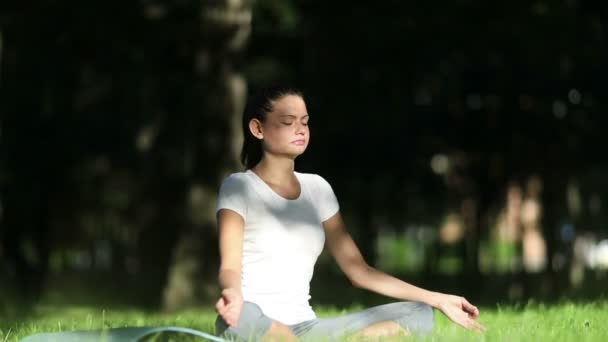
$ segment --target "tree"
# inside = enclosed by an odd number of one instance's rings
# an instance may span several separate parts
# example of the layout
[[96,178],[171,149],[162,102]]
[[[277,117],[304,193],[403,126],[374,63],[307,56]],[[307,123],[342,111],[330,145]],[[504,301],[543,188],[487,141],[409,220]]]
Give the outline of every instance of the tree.
[[[251,28],[251,3],[247,0],[239,1],[201,1],[200,14],[201,19],[200,26],[201,33],[199,45],[195,53],[196,62],[194,88],[205,100],[200,106],[204,120],[198,130],[191,130],[187,145],[196,165],[193,172],[189,176],[190,181],[185,207],[189,209],[189,222],[181,232],[174,250],[167,283],[163,298],[163,308],[171,310],[196,303],[201,297],[201,288],[205,283],[212,286],[205,290],[215,289],[215,277],[204,279],[217,273],[217,255],[214,205],[218,189],[218,181],[237,168],[239,164],[240,132],[240,115],[244,107],[247,92],[245,80],[238,68],[238,61],[243,55]],[[220,155],[209,151],[209,146],[219,146]],[[207,169],[212,169],[216,173],[210,173]]]

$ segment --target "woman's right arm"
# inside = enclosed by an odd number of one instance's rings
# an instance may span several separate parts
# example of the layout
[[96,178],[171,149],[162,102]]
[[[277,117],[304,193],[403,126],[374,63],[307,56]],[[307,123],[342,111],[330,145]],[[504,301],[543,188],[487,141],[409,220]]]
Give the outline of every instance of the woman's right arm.
[[[216,309],[226,323],[232,326],[237,326],[243,305],[243,299],[241,289],[241,279],[242,255],[244,220],[238,213],[229,209],[220,209],[217,216],[219,231],[220,263],[219,282],[222,289],[222,294],[216,305]],[[269,340],[276,340],[289,342],[298,340],[290,328],[285,325],[273,320],[269,331],[268,332]]]
[[241,273],[244,220],[241,215],[230,209],[219,209],[217,216],[219,235],[220,266],[219,273],[219,283],[222,290],[221,296],[216,305],[216,309],[219,315],[231,326],[237,326],[243,303],[241,288]]

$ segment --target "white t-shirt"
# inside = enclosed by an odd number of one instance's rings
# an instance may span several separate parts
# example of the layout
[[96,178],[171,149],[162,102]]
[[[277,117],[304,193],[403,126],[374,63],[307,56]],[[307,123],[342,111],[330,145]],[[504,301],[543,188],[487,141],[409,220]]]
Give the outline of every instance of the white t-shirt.
[[301,192],[297,199],[289,200],[279,195],[254,172],[249,170],[244,172],[233,173],[224,180],[220,189],[216,212],[223,208],[230,209],[241,215],[244,220],[244,234],[242,260],[242,291],[244,300],[257,304],[267,316],[279,322],[289,325],[316,318],[315,314],[308,302],[310,298],[309,289],[315,263],[323,249],[325,238],[322,222],[333,216],[339,210],[339,204],[329,183],[319,175],[294,172],[300,184]]

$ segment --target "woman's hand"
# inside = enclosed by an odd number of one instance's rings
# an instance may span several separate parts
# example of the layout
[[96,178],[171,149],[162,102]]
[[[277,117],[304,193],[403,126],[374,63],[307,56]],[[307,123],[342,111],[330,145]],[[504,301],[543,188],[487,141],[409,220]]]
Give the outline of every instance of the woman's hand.
[[479,312],[478,308],[471,304],[463,297],[445,294],[441,294],[437,301],[436,307],[444,313],[449,318],[456,323],[468,329],[471,329],[479,331],[484,331],[487,329],[475,319],[479,317]]
[[243,305],[243,300],[241,291],[233,288],[225,288],[221,293],[221,297],[217,302],[215,307],[217,312],[224,320],[228,325],[235,327],[238,325],[239,320],[241,312]]

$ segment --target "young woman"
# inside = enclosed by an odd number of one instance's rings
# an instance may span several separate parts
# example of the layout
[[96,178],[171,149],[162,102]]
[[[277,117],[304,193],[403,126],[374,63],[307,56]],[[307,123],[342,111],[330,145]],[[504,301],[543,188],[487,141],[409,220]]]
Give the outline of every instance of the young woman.
[[[242,340],[259,340],[276,337],[288,340],[311,337],[332,339],[354,333],[371,336],[402,334],[425,334],[431,331],[434,323],[433,308],[439,309],[453,321],[467,328],[481,330],[485,328],[476,320],[480,311],[462,297],[424,290],[379,271],[366,263],[346,228],[339,211],[339,204],[329,183],[317,174],[298,173],[294,169],[294,160],[305,151],[310,140],[309,117],[303,96],[298,91],[282,88],[268,88],[249,100],[244,111],[243,122],[244,141],[241,156],[246,171],[232,174],[223,181],[220,189],[217,208],[221,265],[219,279],[222,292],[217,304],[216,332],[225,337]],[[395,298],[401,301],[333,318],[317,318],[309,303],[309,285],[317,258],[325,244],[353,285]]]

